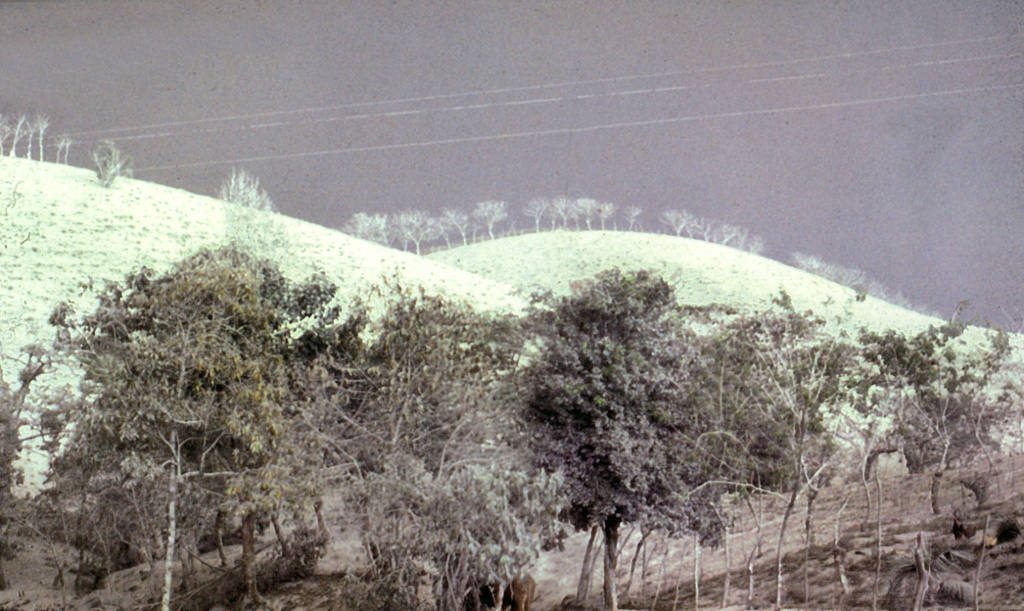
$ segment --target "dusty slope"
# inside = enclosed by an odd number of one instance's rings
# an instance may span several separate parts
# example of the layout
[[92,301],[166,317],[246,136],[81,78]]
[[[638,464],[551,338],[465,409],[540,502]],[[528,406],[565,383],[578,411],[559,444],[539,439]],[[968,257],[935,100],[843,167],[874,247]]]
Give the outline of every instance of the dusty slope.
[[243,210],[212,198],[137,180],[120,180],[110,189],[101,188],[90,170],[0,156],[0,334],[0,343],[8,354],[45,330],[45,320],[55,303],[73,298],[83,310],[91,306],[90,293],[81,294],[79,284],[91,278],[100,287],[103,279],[119,280],[137,264],[162,268],[202,246],[224,242],[230,217],[253,215],[281,230],[287,246],[279,252],[284,270],[299,278],[318,268],[337,281],[346,296],[359,294],[369,285],[397,270],[402,278],[424,286],[428,291],[446,294],[488,309],[516,308],[520,303],[505,286],[413,255],[372,244],[320,226],[279,215]]
[[656,270],[675,285],[682,301],[695,305],[718,303],[752,308],[765,307],[784,288],[798,310],[811,309],[846,328],[899,328],[909,331],[926,328],[942,321],[868,297],[858,302],[854,290],[767,258],[712,243],[660,234],[606,231],[555,231],[526,234],[473,244],[431,254],[427,257],[516,287],[526,294],[544,288],[566,293],[572,283],[609,268]]
[[[102,288],[106,279],[120,281],[134,266],[147,265],[159,270],[203,246],[225,243],[231,222],[254,222],[272,226],[284,245],[274,251],[285,272],[298,279],[320,269],[341,287],[339,300],[366,294],[366,288],[397,272],[405,285],[422,285],[428,292],[447,295],[485,309],[514,310],[524,305],[509,287],[436,262],[360,240],[333,230],[280,215],[251,211],[207,197],[139,180],[119,179],[110,190],[100,187],[92,170],[0,156],[0,369],[12,384],[18,365],[14,362],[25,345],[33,343],[49,344],[53,337],[46,320],[56,304],[70,300],[82,314],[95,307],[95,288]],[[75,379],[65,370],[40,381],[43,386],[57,386]],[[28,485],[38,485],[40,467],[28,468]],[[42,457],[37,454],[30,460],[41,465]],[[83,290],[83,283],[91,283],[94,290]]]

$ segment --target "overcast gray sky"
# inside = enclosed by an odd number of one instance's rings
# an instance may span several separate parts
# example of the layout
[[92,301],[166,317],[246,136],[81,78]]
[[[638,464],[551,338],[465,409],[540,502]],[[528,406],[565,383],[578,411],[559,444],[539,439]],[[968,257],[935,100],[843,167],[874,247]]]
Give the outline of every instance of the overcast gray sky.
[[1020,319],[1024,299],[1024,4],[1002,0],[876,0],[625,2],[408,2],[171,0],[160,2],[0,2],[0,113],[48,113],[52,134],[73,133],[72,164],[87,165],[87,151],[108,137],[135,157],[138,177],[211,195],[234,165],[255,173],[284,213],[337,228],[355,212],[463,206],[498,198],[517,206],[536,196],[586,196],[644,208],[649,226],[666,207],[677,207],[745,227],[765,237],[770,255],[784,261],[796,250],[859,268],[945,316],[963,299],[974,303],[971,312],[1003,325]]

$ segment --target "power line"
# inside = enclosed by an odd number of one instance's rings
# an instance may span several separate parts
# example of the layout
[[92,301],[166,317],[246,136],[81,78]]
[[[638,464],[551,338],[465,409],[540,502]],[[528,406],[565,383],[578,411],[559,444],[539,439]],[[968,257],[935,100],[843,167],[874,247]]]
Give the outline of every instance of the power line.
[[[192,135],[229,131],[262,129],[303,124],[335,122],[454,112],[462,111],[556,103],[622,96],[675,92],[690,89],[711,87],[710,82],[698,85],[678,85],[590,94],[582,94],[543,98],[428,108],[315,118],[210,128],[187,131],[169,131],[121,137],[120,142],[178,136],[184,133]],[[1024,54],[999,54],[940,60],[931,60],[844,71],[840,73],[831,72],[792,75],[766,78],[748,79],[746,83],[755,84],[793,81],[851,75],[867,72],[882,71],[996,59],[1021,58]],[[80,141],[80,145],[101,142],[106,138]]]
[[765,115],[851,107],[913,99],[966,94],[988,91],[1023,88],[1024,83],[939,91],[818,104],[694,115],[639,121],[602,124],[578,128],[564,128],[469,137],[368,146],[251,157],[228,160],[189,163],[147,167],[135,170],[138,172],[193,168],[299,158],[426,147],[545,136],[583,133],[632,127],[638,127],[718,119],[735,118]]
[[325,106],[214,117],[76,132],[67,135],[72,137],[182,126],[186,125],[271,117],[276,116],[406,103],[431,101],[461,97],[543,90],[543,89],[595,84],[713,72],[787,65],[835,59],[841,59],[920,49],[970,44],[1008,38],[1003,35],[892,47],[861,51],[766,62],[755,62],[722,66],[650,73],[646,73],[532,85],[411,97],[348,103]]

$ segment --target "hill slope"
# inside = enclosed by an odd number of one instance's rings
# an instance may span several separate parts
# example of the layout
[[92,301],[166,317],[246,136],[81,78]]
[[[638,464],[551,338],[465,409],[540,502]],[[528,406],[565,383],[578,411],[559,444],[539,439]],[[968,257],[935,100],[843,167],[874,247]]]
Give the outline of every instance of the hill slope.
[[547,287],[560,294],[567,292],[571,283],[592,276],[602,270],[615,267],[622,269],[650,269],[660,273],[675,286],[682,302],[693,305],[722,304],[745,308],[764,308],[784,289],[797,309],[814,311],[839,328],[855,331],[861,327],[877,330],[893,328],[912,333],[943,321],[870,297],[858,302],[855,290],[770,259],[713,243],[659,234],[604,231],[554,231],[527,234],[476,243],[430,254],[428,258],[513,286],[526,295]]
[[367,287],[396,271],[406,283],[422,285],[428,292],[448,295],[486,309],[516,310],[523,302],[512,295],[510,287],[406,253],[366,242],[327,228],[277,214],[252,211],[208,197],[137,180],[119,179],[110,190],[100,187],[91,170],[0,156],[0,346],[9,357],[25,344],[47,337],[46,321],[52,308],[62,300],[73,300],[82,313],[93,307],[92,291],[82,291],[80,284],[91,280],[100,288],[103,279],[120,280],[135,266],[146,265],[161,270],[200,247],[224,243],[234,223],[260,223],[273,229],[283,245],[274,252],[286,273],[299,279],[319,268],[339,285],[343,298],[364,294]]

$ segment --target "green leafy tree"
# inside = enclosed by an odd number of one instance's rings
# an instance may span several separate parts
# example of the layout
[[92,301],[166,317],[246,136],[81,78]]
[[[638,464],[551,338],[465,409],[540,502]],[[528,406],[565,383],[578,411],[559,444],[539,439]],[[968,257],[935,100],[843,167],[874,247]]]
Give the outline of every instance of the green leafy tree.
[[111,283],[100,293],[98,309],[75,324],[66,311],[54,315],[54,322],[66,329],[67,345],[85,370],[83,392],[75,408],[66,412],[68,437],[66,448],[54,466],[58,478],[77,471],[84,477],[167,478],[167,529],[164,607],[168,605],[171,588],[170,561],[175,548],[181,510],[178,501],[187,493],[219,498],[242,512],[243,578],[247,595],[256,595],[254,527],[258,513],[306,503],[319,492],[316,474],[301,427],[293,427],[289,358],[296,346],[295,332],[305,322],[326,323],[324,305],[333,295],[333,286],[312,292],[293,286],[271,265],[229,248],[201,251],[162,275],[145,268],[129,274],[123,285]]
[[707,541],[716,539],[723,527],[715,510],[716,488],[702,485],[710,478],[707,463],[696,454],[693,441],[704,431],[703,405],[693,399],[691,374],[697,356],[692,335],[680,324],[681,313],[670,285],[649,273],[608,271],[585,283],[535,316],[542,329],[537,355],[532,356],[523,377],[527,418],[533,427],[537,460],[548,471],[563,473],[568,490],[568,516],[578,530],[600,525],[605,537],[604,593],[606,609],[617,609],[616,580],[619,526],[646,520],[698,533]]

